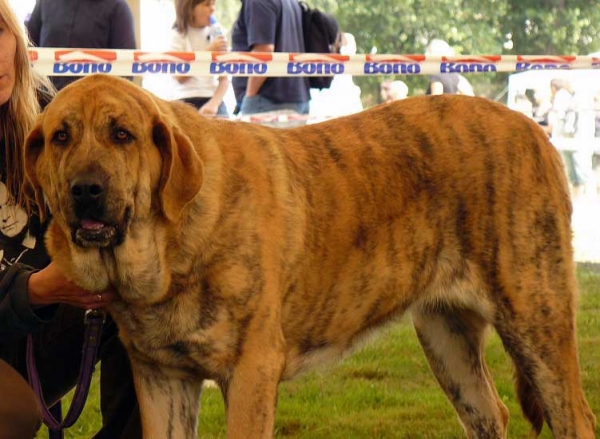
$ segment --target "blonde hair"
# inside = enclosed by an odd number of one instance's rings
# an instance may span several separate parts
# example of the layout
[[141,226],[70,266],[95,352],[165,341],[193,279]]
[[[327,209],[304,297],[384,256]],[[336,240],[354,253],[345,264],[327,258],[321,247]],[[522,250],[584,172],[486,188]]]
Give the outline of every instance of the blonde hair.
[[175,0],[175,6],[176,18],[172,28],[176,29],[179,33],[183,34],[187,33],[187,28],[192,24],[193,20],[193,11],[196,6],[210,0]]
[[15,65],[15,82],[10,99],[0,107],[0,122],[5,145],[5,169],[0,170],[0,172],[6,174],[6,183],[9,200],[23,205],[28,203],[24,194],[24,162],[23,146],[26,136],[33,126],[40,109],[38,98],[38,92],[43,92],[51,96],[55,90],[47,79],[31,69],[28,50],[29,39],[16,14],[6,0],[0,0],[0,18],[6,24],[8,31],[14,35],[16,40]]

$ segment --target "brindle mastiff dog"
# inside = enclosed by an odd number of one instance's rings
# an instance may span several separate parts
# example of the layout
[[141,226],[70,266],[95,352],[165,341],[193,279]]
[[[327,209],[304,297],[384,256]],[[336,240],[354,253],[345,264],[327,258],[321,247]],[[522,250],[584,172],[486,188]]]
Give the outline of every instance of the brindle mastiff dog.
[[285,130],[244,123],[206,119],[184,104],[165,102],[127,81],[107,76],[90,76],[64,89],[50,104],[26,142],[26,170],[41,205],[44,196],[53,215],[46,241],[53,258],[80,286],[96,292],[113,285],[122,299],[110,308],[132,361],[146,438],[195,438],[202,381],[211,377],[219,383],[226,400],[228,438],[272,438],[278,383],[326,360],[336,360],[373,329],[409,311],[432,370],[456,410],[469,438],[506,438],[508,411],[498,394],[484,360],[484,340],[487,327],[497,330],[516,367],[518,392],[524,412],[538,432],[545,420],[557,438],[594,438],[595,420],[582,391],[575,330],[576,288],[571,241],[569,192],[559,154],[532,120],[488,100],[456,96],[413,98],[324,123]]

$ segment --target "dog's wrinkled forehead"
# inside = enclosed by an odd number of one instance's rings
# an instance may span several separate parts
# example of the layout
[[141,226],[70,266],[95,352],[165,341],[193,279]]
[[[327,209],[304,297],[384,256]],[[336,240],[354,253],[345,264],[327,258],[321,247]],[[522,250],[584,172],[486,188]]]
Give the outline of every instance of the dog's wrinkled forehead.
[[150,120],[154,106],[152,101],[147,94],[137,86],[128,81],[118,78],[101,75],[93,75],[77,81],[67,87],[57,94],[47,107],[44,113],[44,129],[46,136],[51,136],[54,130],[68,128],[72,129],[99,128],[114,126],[123,126],[133,130],[141,128],[144,120]]

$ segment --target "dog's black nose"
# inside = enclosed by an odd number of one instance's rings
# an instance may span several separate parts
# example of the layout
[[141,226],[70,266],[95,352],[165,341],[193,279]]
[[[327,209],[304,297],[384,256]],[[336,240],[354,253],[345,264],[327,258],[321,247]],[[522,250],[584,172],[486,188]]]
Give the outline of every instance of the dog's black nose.
[[102,196],[104,191],[102,185],[95,183],[76,183],[71,186],[71,192],[74,200],[79,201],[85,202],[97,200]]
[[76,211],[79,217],[82,218],[90,216],[96,218],[102,215],[104,211],[104,207],[105,193],[103,185],[99,182],[87,180],[77,180],[72,183],[71,188],[71,195],[75,205]]

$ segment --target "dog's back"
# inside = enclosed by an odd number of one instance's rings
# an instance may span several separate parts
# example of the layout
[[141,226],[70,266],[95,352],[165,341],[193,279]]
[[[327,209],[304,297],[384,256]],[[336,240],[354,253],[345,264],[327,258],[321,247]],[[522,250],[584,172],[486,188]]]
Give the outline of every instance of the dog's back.
[[[532,120],[485,99],[443,96],[410,99],[330,122],[285,131],[236,123],[213,131],[223,155],[230,205],[222,208],[230,214],[220,235],[241,243],[240,256],[247,253],[253,233],[256,260],[269,261],[266,270],[278,279],[278,295],[261,299],[264,307],[281,308],[281,328],[285,342],[286,366],[282,376],[288,377],[327,358],[338,358],[369,330],[409,310],[434,373],[456,408],[467,430],[505,433],[508,413],[495,390],[483,358],[484,332],[489,323],[496,328],[516,364],[519,392],[525,414],[540,431],[545,415],[558,436],[579,432],[584,438],[592,418],[581,393],[568,403],[582,406],[582,418],[565,416],[558,397],[561,388],[580,388],[573,326],[576,296],[570,225],[571,208],[567,183],[559,154]],[[199,139],[200,149],[208,147]]]

